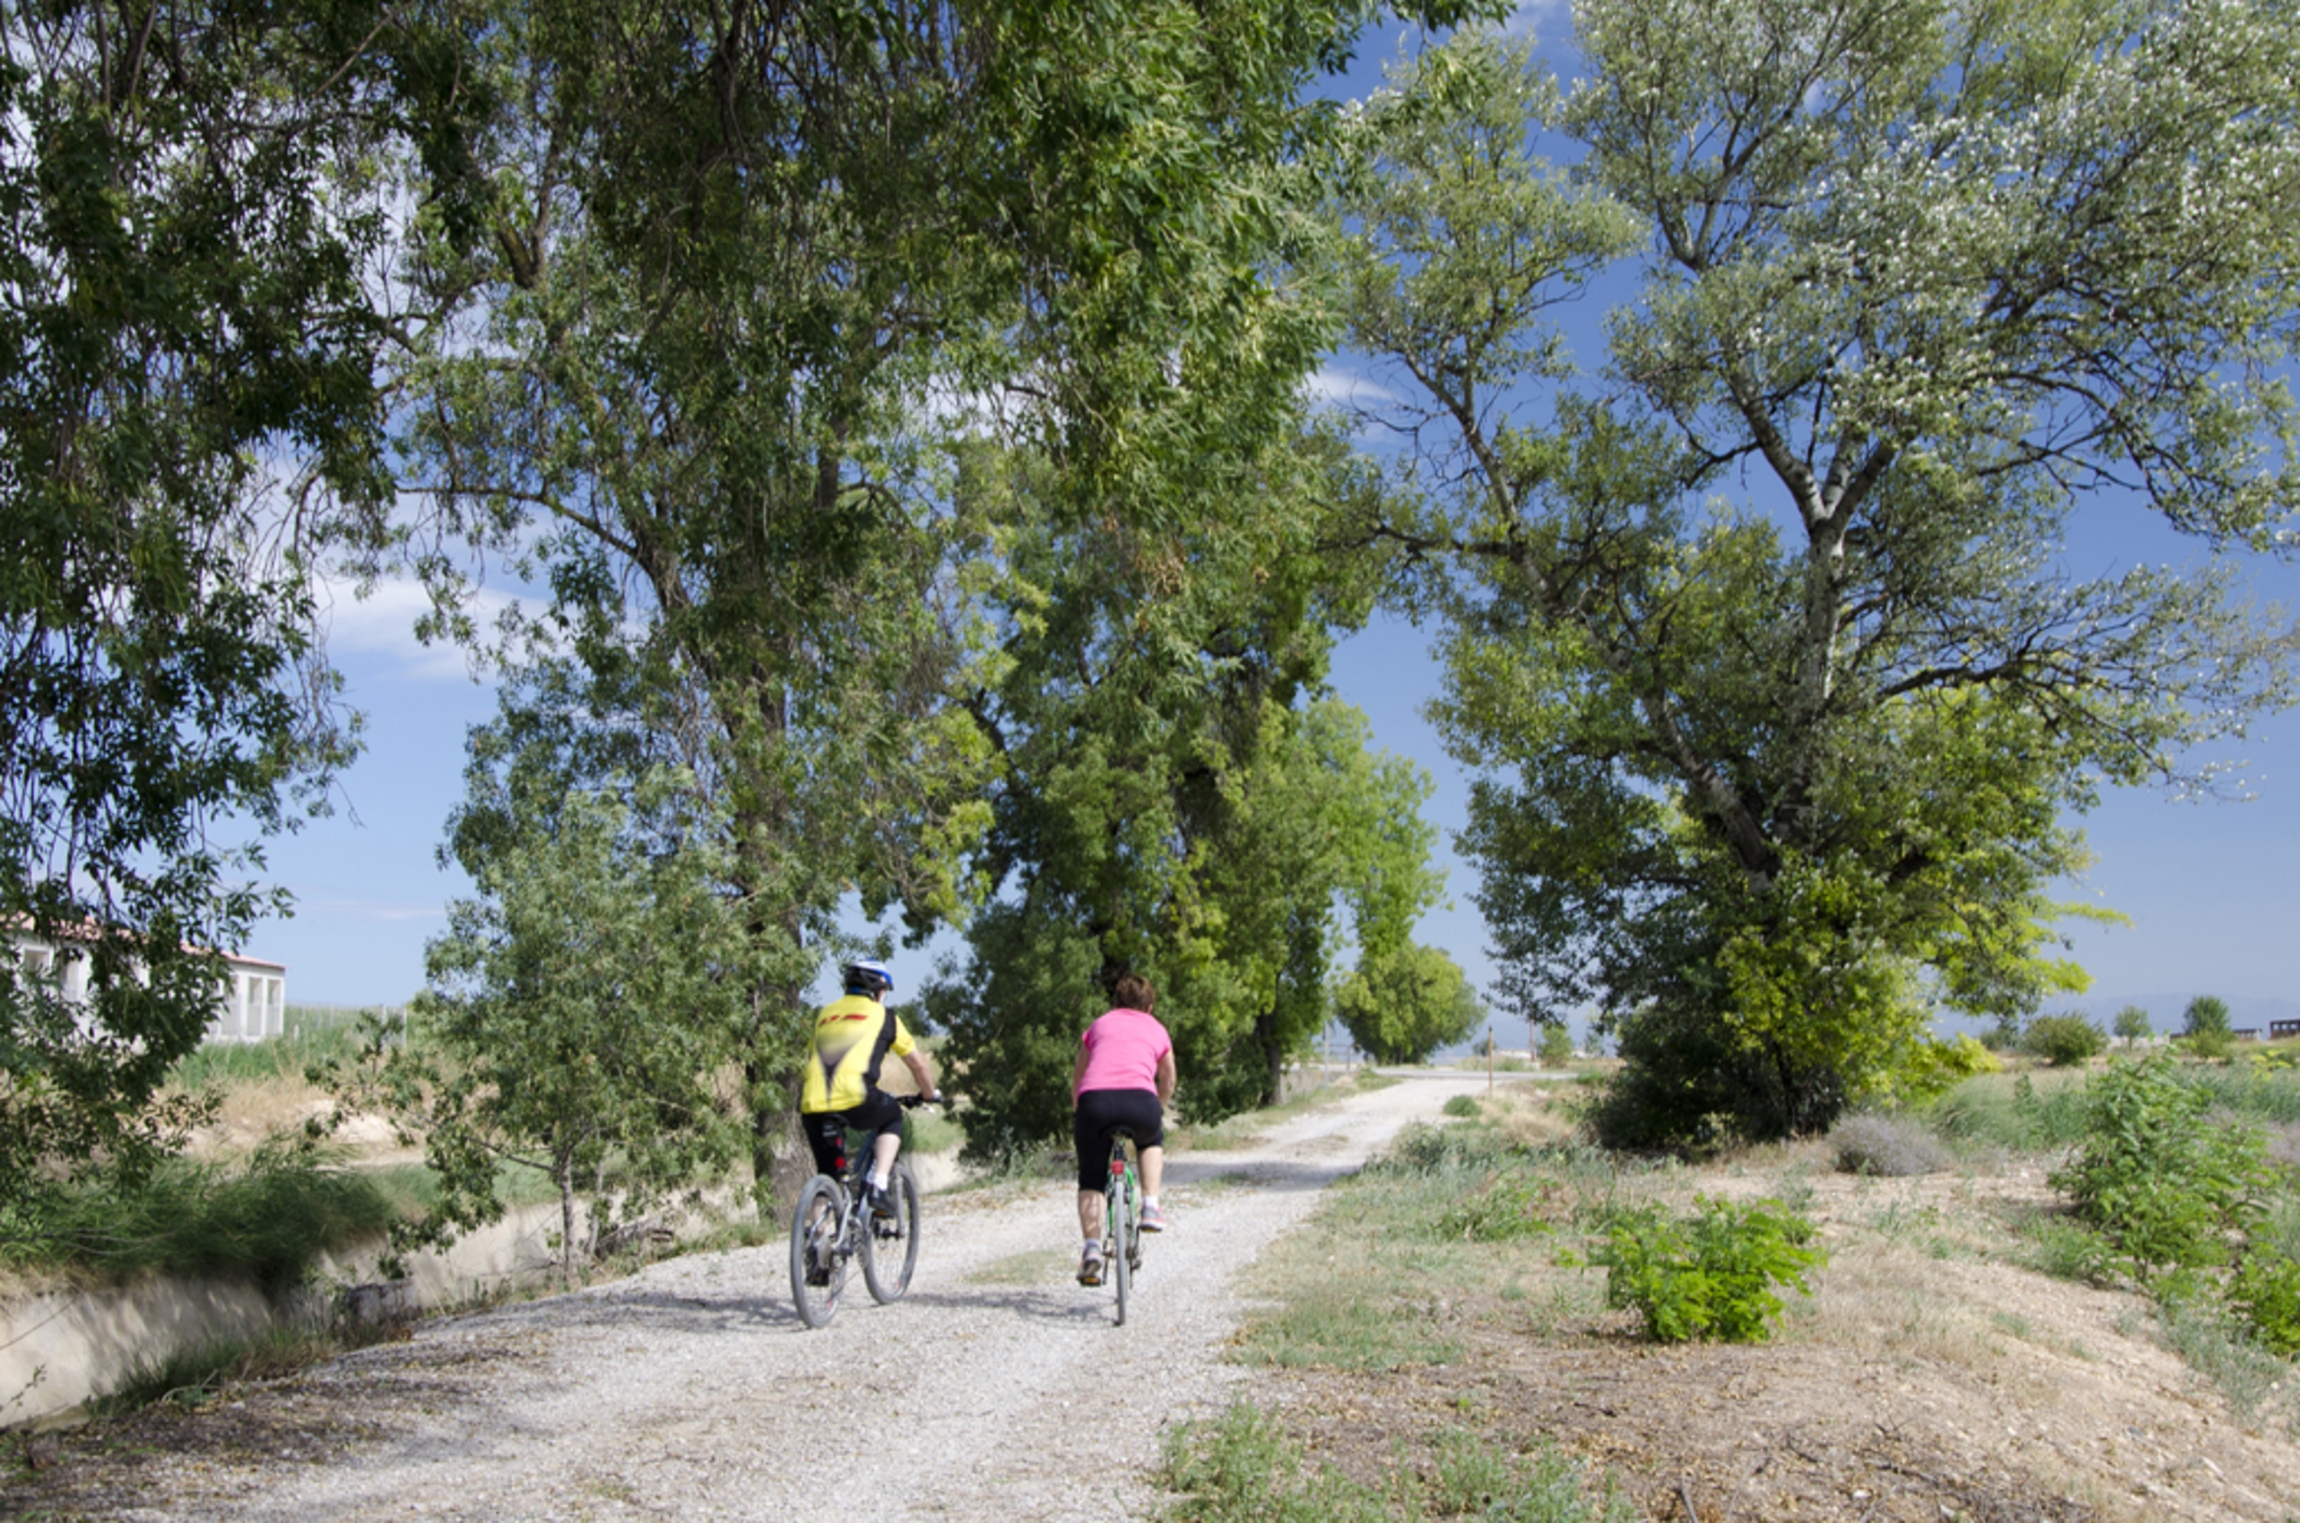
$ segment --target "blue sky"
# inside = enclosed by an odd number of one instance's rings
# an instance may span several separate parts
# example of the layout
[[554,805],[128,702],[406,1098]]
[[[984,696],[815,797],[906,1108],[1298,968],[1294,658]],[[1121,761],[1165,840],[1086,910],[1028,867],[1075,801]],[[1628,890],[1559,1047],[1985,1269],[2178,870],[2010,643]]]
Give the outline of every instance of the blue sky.
[[[407,586],[388,586],[366,603],[339,597],[330,647],[347,680],[347,699],[368,715],[367,751],[342,779],[338,813],[269,844],[271,876],[297,896],[295,917],[261,926],[247,951],[287,963],[290,1000],[299,1003],[399,1003],[421,986],[423,942],[443,928],[445,901],[469,889],[461,874],[435,862],[445,816],[460,796],[465,729],[493,713],[493,691],[471,679],[460,652],[419,647],[409,633],[419,601]],[[2189,995],[2210,992],[2229,999],[2243,1025],[2248,1004],[2300,1000],[2300,868],[2291,858],[2300,833],[2300,715],[2284,714],[2257,724],[2249,741],[2215,753],[2240,764],[2249,802],[2177,803],[2148,790],[2114,793],[2084,822],[2098,865],[2063,894],[2129,915],[2129,927],[2068,923],[2074,954],[2096,977],[2088,1005],[2101,1015],[2127,1000],[2151,998],[2161,1026]],[[1442,751],[1421,710],[1438,685],[1424,632],[1387,619],[1343,645],[1333,667],[1334,688],[1370,716],[1377,744],[1416,760],[1437,782],[1429,813],[1444,835],[1464,824],[1467,777]],[[2076,540],[2079,571],[2102,571],[2133,558],[2183,563],[2195,550],[2136,514],[2111,508],[2086,516]],[[1471,875],[1446,844],[1452,904],[1426,921],[1420,939],[1447,949],[1482,983],[1492,974]],[[2253,567],[2254,593],[2264,600],[2300,604],[2300,570],[2264,562]],[[1336,94],[1370,89],[1398,33],[1373,38]],[[1544,7],[1519,18],[1547,37],[1562,11]],[[1503,1026],[1503,1040],[1522,1041],[1522,1027]],[[911,953],[911,965],[924,973],[927,956]]]

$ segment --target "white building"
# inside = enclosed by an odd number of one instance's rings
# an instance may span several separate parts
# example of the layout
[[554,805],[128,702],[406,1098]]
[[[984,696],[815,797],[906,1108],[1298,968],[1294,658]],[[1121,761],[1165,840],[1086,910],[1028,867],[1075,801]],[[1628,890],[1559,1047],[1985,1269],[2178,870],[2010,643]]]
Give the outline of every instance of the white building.
[[[282,1034],[284,1025],[286,965],[233,953],[221,954],[230,974],[226,990],[205,1035],[208,1041],[252,1042]],[[11,951],[20,972],[35,978],[56,980],[61,997],[69,1003],[84,1003],[87,997],[87,965],[85,957],[59,950],[55,944],[19,927],[8,932]]]

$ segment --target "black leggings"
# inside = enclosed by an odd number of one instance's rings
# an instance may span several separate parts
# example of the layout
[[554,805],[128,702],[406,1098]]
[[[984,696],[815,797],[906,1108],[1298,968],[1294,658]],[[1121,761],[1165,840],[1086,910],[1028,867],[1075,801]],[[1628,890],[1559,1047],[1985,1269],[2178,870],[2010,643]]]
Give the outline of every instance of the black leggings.
[[1104,1191],[1108,1177],[1107,1161],[1113,1133],[1121,1128],[1132,1133],[1138,1149],[1163,1145],[1162,1107],[1156,1093],[1150,1090],[1093,1090],[1079,1094],[1074,1119],[1074,1141],[1077,1153],[1079,1190],[1097,1193]]
[[860,1104],[847,1110],[805,1114],[801,1121],[819,1173],[840,1177],[845,1171],[845,1133],[850,1130],[871,1132],[873,1144],[878,1136],[900,1131],[904,1114],[898,1100],[882,1092],[874,1091]]

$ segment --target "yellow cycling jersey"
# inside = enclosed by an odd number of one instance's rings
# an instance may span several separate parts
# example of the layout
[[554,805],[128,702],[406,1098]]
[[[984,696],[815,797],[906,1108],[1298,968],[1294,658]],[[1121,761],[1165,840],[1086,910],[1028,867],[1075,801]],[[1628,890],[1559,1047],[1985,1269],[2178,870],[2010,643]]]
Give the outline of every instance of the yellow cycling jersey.
[[809,1114],[846,1110],[863,1103],[877,1082],[885,1055],[908,1056],[914,1049],[914,1040],[898,1019],[879,1002],[867,996],[849,994],[821,1009],[816,1019],[813,1059],[806,1066],[799,1110]]

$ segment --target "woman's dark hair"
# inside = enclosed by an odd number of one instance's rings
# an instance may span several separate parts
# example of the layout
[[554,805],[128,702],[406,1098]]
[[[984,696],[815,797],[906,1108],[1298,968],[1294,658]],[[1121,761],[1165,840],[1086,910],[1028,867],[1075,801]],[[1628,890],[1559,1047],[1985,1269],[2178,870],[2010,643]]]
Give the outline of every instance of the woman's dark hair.
[[1155,992],[1149,980],[1139,974],[1130,972],[1120,976],[1112,986],[1112,998],[1118,1006],[1140,1010],[1146,1013],[1153,1012],[1155,1003]]

